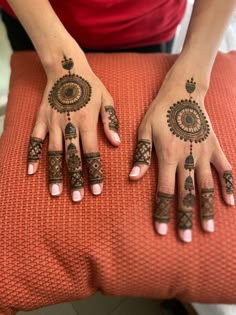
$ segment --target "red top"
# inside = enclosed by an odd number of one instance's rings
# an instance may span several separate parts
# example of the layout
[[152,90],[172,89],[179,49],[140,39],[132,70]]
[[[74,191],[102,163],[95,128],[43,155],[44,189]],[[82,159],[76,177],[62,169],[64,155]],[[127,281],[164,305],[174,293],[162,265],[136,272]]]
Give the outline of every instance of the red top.
[[[186,0],[71,0],[67,1],[61,0],[51,0],[50,2],[56,13],[66,28],[73,37],[83,48],[96,49],[122,49],[152,45],[168,41],[174,36],[176,29],[184,14],[186,6]],[[9,14],[14,15],[6,0],[0,0],[0,4]]]

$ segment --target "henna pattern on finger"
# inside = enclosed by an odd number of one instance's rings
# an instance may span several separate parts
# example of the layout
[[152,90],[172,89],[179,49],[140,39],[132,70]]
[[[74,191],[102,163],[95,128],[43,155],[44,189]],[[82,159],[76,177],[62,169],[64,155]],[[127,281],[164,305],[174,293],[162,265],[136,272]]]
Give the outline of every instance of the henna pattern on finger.
[[30,137],[30,141],[28,153],[28,162],[37,162],[41,153],[43,141],[41,138],[34,137]]
[[234,183],[233,178],[232,171],[225,171],[223,175],[223,177],[225,181],[225,190],[227,194],[233,194],[234,192]]
[[58,183],[62,182],[62,170],[63,152],[61,151],[48,151],[48,170],[49,182],[50,184],[54,183]]
[[70,143],[68,147],[67,152],[68,157],[67,160],[67,164],[70,180],[71,189],[74,190],[78,189],[83,188],[84,184],[84,181],[82,171],[82,163],[80,158],[77,153],[78,152],[75,145],[72,143]]
[[196,101],[192,99],[191,94],[195,91],[196,87],[196,83],[192,77],[191,80],[187,80],[185,86],[186,91],[189,93],[189,99],[181,100],[172,105],[167,112],[167,120],[168,126],[172,134],[173,134],[181,140],[190,142],[190,151],[189,155],[185,159],[184,167],[189,173],[185,180],[184,188],[187,192],[183,200],[183,205],[188,208],[193,207],[195,198],[193,193],[194,187],[192,175],[191,171],[194,171],[194,158],[192,152],[193,143],[200,143],[206,140],[210,132],[210,126],[203,111]]
[[174,196],[173,194],[168,194],[160,192],[157,192],[156,208],[154,213],[154,217],[155,221],[168,223],[170,220],[170,210],[171,204],[173,200]]
[[178,228],[181,229],[191,229],[192,227],[192,211],[187,211],[179,210],[178,213]]
[[143,140],[139,140],[137,144],[134,156],[134,164],[138,164],[137,163],[150,165],[151,157],[151,143],[149,140],[141,139]]
[[109,129],[114,130],[116,132],[118,132],[119,124],[118,118],[117,117],[116,112],[113,106],[105,106],[105,111],[108,113],[109,117],[108,115],[109,123]]
[[89,176],[89,183],[93,185],[94,184],[103,182],[103,176],[101,162],[100,157],[100,153],[98,152],[94,153],[90,153],[84,154],[85,161],[88,168]]
[[200,201],[201,215],[202,219],[213,219],[214,217],[213,203],[214,201],[214,190],[213,188],[211,189],[201,189]]

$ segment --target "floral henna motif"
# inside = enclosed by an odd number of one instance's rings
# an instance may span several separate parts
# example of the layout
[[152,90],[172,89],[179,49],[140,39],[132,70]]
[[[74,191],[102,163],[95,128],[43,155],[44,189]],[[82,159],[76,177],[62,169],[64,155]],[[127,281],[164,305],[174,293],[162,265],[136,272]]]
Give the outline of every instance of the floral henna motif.
[[61,151],[49,151],[48,154],[48,166],[49,182],[50,184],[54,183],[58,183],[62,182],[62,170],[63,152]]
[[213,188],[211,189],[201,189],[201,198],[200,202],[201,208],[201,217],[204,219],[213,219],[214,217],[213,203],[214,201],[214,190]]
[[151,142],[148,140],[139,140],[137,144],[134,156],[134,164],[140,163],[141,164],[145,164],[149,165],[150,164],[151,156]]
[[94,184],[103,182],[102,165],[101,167],[100,153],[98,152],[94,153],[92,153],[84,154],[84,156],[89,173],[89,183],[93,185]]
[[179,210],[178,213],[178,225],[179,229],[191,229],[192,227],[192,211],[187,211]]
[[113,130],[118,133],[119,123],[115,110],[113,106],[105,106],[105,111],[108,112],[109,116],[108,115],[109,123],[109,129]]
[[234,185],[232,171],[225,171],[223,175],[223,177],[225,181],[225,189],[227,194],[233,194],[234,190]]
[[154,216],[155,221],[168,223],[170,220],[170,209],[172,201],[173,201],[174,195],[170,194],[162,193],[163,192],[158,192],[157,195],[156,207],[155,211]]
[[39,158],[42,148],[43,140],[39,138],[35,137],[30,137],[30,141],[28,153],[28,162],[36,162],[40,159]]

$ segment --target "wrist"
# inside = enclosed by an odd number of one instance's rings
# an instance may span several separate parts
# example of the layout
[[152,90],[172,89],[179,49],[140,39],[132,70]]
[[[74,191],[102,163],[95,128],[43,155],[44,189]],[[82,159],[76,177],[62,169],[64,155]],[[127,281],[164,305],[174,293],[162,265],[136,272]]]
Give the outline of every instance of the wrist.
[[185,50],[180,54],[175,62],[167,74],[166,79],[170,80],[174,82],[177,82],[178,86],[185,86],[186,80],[190,80],[193,76],[195,82],[197,83],[197,87],[196,91],[203,95],[205,95],[209,87],[210,82],[211,68],[207,62],[205,64],[201,58],[196,58],[196,54],[193,54]]

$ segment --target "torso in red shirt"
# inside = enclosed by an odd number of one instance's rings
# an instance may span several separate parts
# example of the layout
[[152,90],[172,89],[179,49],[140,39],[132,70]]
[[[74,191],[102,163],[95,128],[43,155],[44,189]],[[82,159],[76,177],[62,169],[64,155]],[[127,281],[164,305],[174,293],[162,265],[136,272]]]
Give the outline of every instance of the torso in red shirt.
[[[184,14],[186,5],[186,0],[67,0],[51,0],[50,2],[56,13],[68,31],[79,44],[82,48],[93,49],[113,50],[149,46],[168,41],[174,36],[176,29]],[[0,0],[0,4],[6,12],[13,15],[13,13],[5,0]]]

